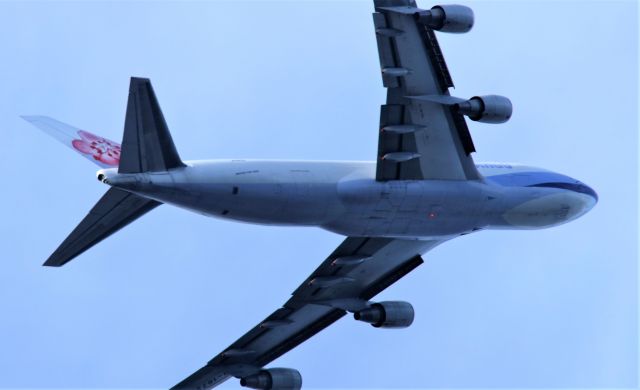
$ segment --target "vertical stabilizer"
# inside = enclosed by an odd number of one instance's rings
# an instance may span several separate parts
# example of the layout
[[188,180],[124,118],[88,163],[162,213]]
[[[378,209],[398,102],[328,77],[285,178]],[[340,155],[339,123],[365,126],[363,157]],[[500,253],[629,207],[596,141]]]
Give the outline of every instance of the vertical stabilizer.
[[152,171],[166,171],[171,169],[185,166],[181,160],[176,149],[149,79],[132,77],[131,78],[119,168],[119,173],[136,173]]
[[119,163],[121,149],[119,144],[106,138],[100,136],[86,130],[80,129],[46,116],[37,115],[21,116],[21,117],[43,131],[75,151],[102,168],[110,168],[117,167]]

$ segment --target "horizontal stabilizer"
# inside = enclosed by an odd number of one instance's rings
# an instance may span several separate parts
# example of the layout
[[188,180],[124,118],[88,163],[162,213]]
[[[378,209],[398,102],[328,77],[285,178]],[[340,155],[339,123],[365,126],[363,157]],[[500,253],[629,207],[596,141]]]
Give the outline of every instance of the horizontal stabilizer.
[[119,167],[119,173],[136,173],[152,171],[166,171],[170,169],[185,166],[181,160],[176,149],[149,79],[131,77],[127,108],[122,145],[122,154]]
[[141,216],[162,203],[145,198],[112,187],[103,196],[80,223],[48,259],[43,265],[48,266],[61,266]]
[[22,118],[67,146],[99,166],[103,168],[112,168],[118,166],[120,159],[120,144],[92,133],[88,131],[76,128],[72,126],[46,116],[37,116],[21,116]]

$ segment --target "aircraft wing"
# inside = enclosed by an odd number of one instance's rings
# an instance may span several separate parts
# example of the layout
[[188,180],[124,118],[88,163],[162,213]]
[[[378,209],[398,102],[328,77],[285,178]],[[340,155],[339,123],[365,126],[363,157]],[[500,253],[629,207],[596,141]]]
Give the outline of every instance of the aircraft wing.
[[459,101],[449,95],[448,88],[454,86],[433,29],[417,21],[413,15],[418,11],[414,0],[374,0],[376,11],[373,16],[383,83],[387,90],[386,104],[381,107],[378,155],[376,177],[377,181],[434,179],[455,180],[473,180],[481,178],[469,153],[476,151],[463,115],[454,111],[453,104]]
[[420,255],[443,242],[374,238],[348,237],[300,286],[285,304],[211,360],[203,367],[177,385],[172,389],[211,389],[233,376],[240,378],[255,374],[264,366],[303,342],[345,315],[349,311],[363,310],[369,300],[424,262]]

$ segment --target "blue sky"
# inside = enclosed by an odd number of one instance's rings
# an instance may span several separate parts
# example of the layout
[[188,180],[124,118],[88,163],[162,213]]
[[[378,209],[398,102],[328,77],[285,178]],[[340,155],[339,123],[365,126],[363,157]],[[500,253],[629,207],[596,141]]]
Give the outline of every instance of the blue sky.
[[[343,239],[319,229],[253,226],[208,218],[163,205],[60,270],[40,266],[106,189],[95,178],[95,167],[17,117],[22,114],[45,114],[115,140],[121,139],[129,76],[150,76],[181,156],[186,159],[247,157],[254,158],[371,160],[375,156],[380,103],[384,102],[369,1],[355,2],[162,2],[113,3],[0,2],[0,122],[3,136],[0,234],[3,252],[0,276],[0,387],[169,387],[193,372],[287,300],[290,294]],[[520,162],[561,172],[586,182],[600,194],[600,202],[590,213],[575,222],[548,230],[484,232],[454,240],[425,255],[425,264],[377,297],[411,301],[417,312],[413,326],[401,331],[380,330],[345,318],[273,364],[300,369],[307,388],[472,387],[635,387],[637,383],[638,97],[638,3],[628,2],[472,2],[477,24],[468,35],[437,35],[460,96],[493,93],[509,96],[514,105],[514,117],[505,125],[469,124],[478,151],[474,160]],[[236,380],[222,387],[238,388]]]

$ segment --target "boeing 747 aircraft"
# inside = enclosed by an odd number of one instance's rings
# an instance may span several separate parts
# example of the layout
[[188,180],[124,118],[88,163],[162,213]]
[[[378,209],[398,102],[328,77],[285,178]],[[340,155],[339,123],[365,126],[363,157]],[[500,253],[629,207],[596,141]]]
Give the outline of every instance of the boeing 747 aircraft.
[[242,386],[258,389],[301,389],[301,374],[292,368],[266,368],[270,363],[350,312],[355,319],[382,328],[407,328],[414,319],[413,306],[403,301],[375,302],[374,297],[424,262],[421,256],[438,245],[459,236],[486,229],[538,229],[559,225],[580,217],[594,206],[599,198],[593,189],[576,179],[544,169],[510,163],[474,163],[471,155],[475,149],[465,118],[486,123],[503,123],[512,116],[512,104],[507,98],[493,95],[460,98],[449,95],[453,83],[434,32],[465,33],[471,29],[474,21],[472,9],[457,5],[435,6],[429,10],[419,9],[413,0],[375,0],[373,17],[383,84],[387,91],[386,103],[381,106],[378,133],[378,150],[374,162],[226,160],[186,161],[178,155],[149,79],[131,78],[122,144],[43,116],[24,116],[27,120],[101,167],[96,178],[110,188],[80,223],[43,265],[60,267],[78,255],[159,205],[170,204],[217,218],[270,225],[317,226],[347,237],[300,285],[285,304],[173,388],[180,389],[210,389],[235,376]]

